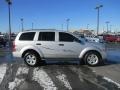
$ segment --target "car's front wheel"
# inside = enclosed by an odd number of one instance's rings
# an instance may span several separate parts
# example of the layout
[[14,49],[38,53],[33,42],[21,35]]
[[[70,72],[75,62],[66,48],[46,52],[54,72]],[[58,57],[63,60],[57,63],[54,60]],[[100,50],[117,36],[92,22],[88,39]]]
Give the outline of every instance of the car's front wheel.
[[100,64],[101,62],[101,57],[99,53],[92,51],[90,52],[89,52],[85,55],[84,59],[87,65],[92,66],[96,66]]
[[29,66],[33,66],[31,67],[37,66],[40,60],[38,59],[40,59],[36,53],[32,52],[27,52],[24,57],[24,59],[25,63]]

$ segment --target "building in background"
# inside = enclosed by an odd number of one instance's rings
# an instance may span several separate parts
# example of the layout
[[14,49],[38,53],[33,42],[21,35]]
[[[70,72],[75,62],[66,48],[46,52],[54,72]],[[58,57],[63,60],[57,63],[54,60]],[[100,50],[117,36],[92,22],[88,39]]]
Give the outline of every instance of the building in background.
[[82,29],[78,29],[80,30],[71,30],[71,32],[77,35],[81,34],[80,35],[82,34],[86,36],[87,35],[94,35],[94,30]]

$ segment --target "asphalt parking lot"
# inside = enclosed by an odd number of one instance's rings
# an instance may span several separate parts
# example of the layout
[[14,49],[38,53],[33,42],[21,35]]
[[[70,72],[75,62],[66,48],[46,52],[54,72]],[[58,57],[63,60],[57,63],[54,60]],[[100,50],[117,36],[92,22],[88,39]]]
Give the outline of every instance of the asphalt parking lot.
[[2,77],[1,80],[0,86],[0,90],[91,90],[89,89],[96,90],[119,90],[119,88],[115,85],[112,83],[111,83],[104,79],[104,77],[100,76],[95,74],[92,70],[85,66],[75,65],[47,65],[34,68],[28,67],[24,64],[16,63],[12,63],[14,64],[2,64],[0,65],[3,72],[2,72],[0,76]]

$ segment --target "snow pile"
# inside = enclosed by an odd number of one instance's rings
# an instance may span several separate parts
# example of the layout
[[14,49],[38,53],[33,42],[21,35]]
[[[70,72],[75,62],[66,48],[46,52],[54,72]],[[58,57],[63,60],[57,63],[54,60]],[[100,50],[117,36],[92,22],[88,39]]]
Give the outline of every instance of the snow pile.
[[19,67],[16,75],[20,75],[21,73],[24,74],[28,74],[29,68],[25,67]]
[[69,83],[67,79],[66,80],[66,75],[65,74],[61,74],[57,76],[56,76],[60,81],[64,83],[64,86],[70,90],[72,90],[72,88]]
[[48,75],[43,69],[35,68],[33,72],[33,80],[37,81],[44,89],[45,90],[57,90],[57,89],[54,84],[50,77]]
[[112,83],[118,86],[118,88],[120,88],[120,84],[114,81],[107,77],[103,77],[103,79],[107,80],[107,81]]
[[16,78],[15,79],[14,81],[9,83],[9,88],[8,86],[9,90],[14,90],[14,88],[19,86],[22,81],[23,83],[24,79],[20,79]]
[[2,81],[6,72],[7,66],[6,64],[2,64],[0,67],[0,85]]

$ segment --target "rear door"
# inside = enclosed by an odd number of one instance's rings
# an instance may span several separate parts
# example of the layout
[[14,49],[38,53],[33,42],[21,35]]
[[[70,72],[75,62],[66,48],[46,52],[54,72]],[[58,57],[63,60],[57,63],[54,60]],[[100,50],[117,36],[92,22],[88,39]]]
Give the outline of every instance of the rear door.
[[43,54],[45,58],[55,58],[56,56],[56,43],[55,36],[56,38],[55,33],[56,32],[39,32],[38,37],[38,41],[37,39],[36,45],[38,48]]

